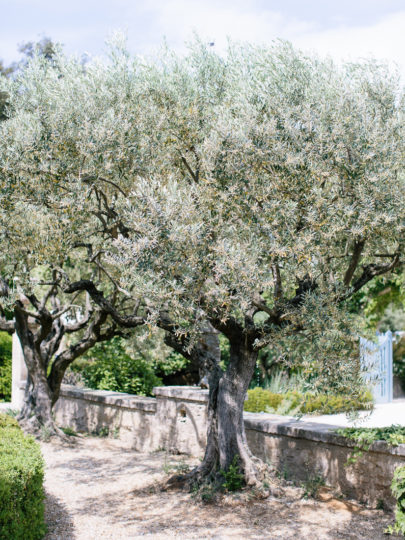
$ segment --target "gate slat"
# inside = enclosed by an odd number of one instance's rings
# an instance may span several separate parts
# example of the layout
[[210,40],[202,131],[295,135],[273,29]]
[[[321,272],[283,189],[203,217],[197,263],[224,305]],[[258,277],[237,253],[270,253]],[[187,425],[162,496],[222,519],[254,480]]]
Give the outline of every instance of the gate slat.
[[361,337],[360,340],[360,354],[361,364],[364,374],[364,379],[371,387],[374,399],[376,403],[382,403],[391,402],[393,398],[393,361],[392,338],[392,332],[389,331],[385,334],[378,336],[378,344]]

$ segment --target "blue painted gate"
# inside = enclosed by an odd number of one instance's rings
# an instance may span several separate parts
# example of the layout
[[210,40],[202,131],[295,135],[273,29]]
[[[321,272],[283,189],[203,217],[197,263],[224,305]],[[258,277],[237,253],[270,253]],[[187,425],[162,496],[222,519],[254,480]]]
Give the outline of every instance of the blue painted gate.
[[392,344],[393,340],[392,332],[388,331],[387,333],[378,335],[378,344],[360,337],[360,358],[365,380],[368,382],[373,393],[375,403],[385,403],[393,401],[393,348]]

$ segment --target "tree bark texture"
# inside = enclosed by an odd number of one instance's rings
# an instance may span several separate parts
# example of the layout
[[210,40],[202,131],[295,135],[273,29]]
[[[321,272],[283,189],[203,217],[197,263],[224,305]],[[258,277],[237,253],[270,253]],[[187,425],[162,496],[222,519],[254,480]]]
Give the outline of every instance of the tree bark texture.
[[[28,373],[27,383],[25,389],[24,402],[18,418],[22,425],[30,431],[37,432],[42,428],[46,428],[50,435],[59,433],[52,417],[52,392],[47,379],[47,362],[41,349],[41,342],[35,338],[35,333],[38,337],[38,331],[34,333],[28,322],[28,317],[21,308],[16,307],[15,312],[15,328],[20,341]],[[49,328],[41,328],[42,332],[45,333]]]
[[65,333],[81,329],[81,324],[70,326],[64,325],[60,318],[53,318],[49,311],[43,306],[37,310],[36,321],[34,325],[29,321],[30,315],[21,303],[17,303],[14,310],[15,328],[21,344],[25,363],[27,367],[28,375],[23,404],[18,419],[25,429],[34,433],[39,433],[45,429],[47,437],[55,435],[64,437],[63,432],[57,427],[52,415],[52,409],[59,396],[62,380],[67,367],[78,357],[83,354],[97,342],[111,339],[117,332],[115,324],[101,332],[102,327],[106,321],[108,314],[101,312],[96,313],[82,337],[74,344],[59,352],[59,348]]
[[260,484],[260,480],[262,464],[261,460],[253,456],[248,446],[244,426],[243,415],[244,401],[249,384],[254,372],[258,353],[241,339],[231,341],[229,365],[224,373],[217,363],[211,371],[209,379],[209,394],[207,444],[204,457],[200,465],[189,474],[188,478],[190,482],[219,481],[221,477],[221,471],[226,471],[236,458],[247,485],[255,486]]

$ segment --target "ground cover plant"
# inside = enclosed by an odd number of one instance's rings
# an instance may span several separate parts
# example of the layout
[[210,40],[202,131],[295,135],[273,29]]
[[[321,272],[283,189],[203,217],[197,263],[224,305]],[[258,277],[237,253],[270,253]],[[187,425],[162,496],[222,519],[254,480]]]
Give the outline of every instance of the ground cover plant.
[[43,488],[44,464],[39,446],[32,437],[24,435],[16,420],[4,414],[0,414],[0,537],[5,540],[41,540],[45,534],[44,511],[44,495]]
[[[339,434],[355,442],[355,447],[347,463],[349,465],[355,463],[361,456],[364,452],[368,451],[373,443],[379,441],[384,441],[391,446],[397,446],[400,444],[405,444],[405,427],[398,425],[391,425],[391,426],[380,428],[342,428],[335,431]],[[390,534],[405,534],[405,466],[398,466],[395,471],[391,486],[392,493],[396,500],[395,520],[395,524],[387,528],[386,532]]]
[[395,519],[395,525],[387,527],[387,532],[391,534],[393,533],[397,533],[405,535],[405,466],[399,466],[395,471],[391,487],[392,493],[396,500]]
[[355,442],[355,446],[351,456],[348,461],[348,464],[354,463],[363,453],[369,449],[374,442],[379,441],[384,441],[391,446],[397,446],[405,443],[405,427],[398,425],[392,425],[387,427],[377,428],[356,427],[340,428],[335,432]]
[[[308,346],[300,364],[318,386],[327,383],[332,394],[357,394],[362,381],[357,355],[353,355],[355,336],[346,301],[375,278],[389,273],[403,265],[404,213],[404,95],[399,76],[375,62],[337,65],[304,55],[284,42],[265,47],[231,45],[222,57],[197,40],[183,58],[165,49],[155,59],[133,58],[119,39],[110,49],[110,62],[82,64],[58,52],[52,68],[39,56],[35,56],[18,78],[0,82],[9,96],[8,118],[0,123],[0,181],[4,188],[1,238],[7,240],[26,214],[19,201],[29,202],[55,234],[68,260],[68,249],[81,244],[89,262],[97,266],[97,272],[82,274],[74,281],[69,273],[62,274],[64,294],[85,293],[116,325],[127,328],[140,324],[165,329],[183,353],[194,351],[203,330],[214,346],[207,363],[215,367],[211,377],[208,440],[205,458],[189,479],[215,478],[219,482],[236,458],[247,485],[260,484],[262,465],[248,450],[243,421],[244,399],[262,347],[274,347],[286,337],[304,339]],[[215,337],[219,331],[229,341],[229,359],[224,370],[218,368],[218,348]],[[8,263],[7,247],[0,252],[2,271],[10,283],[16,268]],[[122,313],[116,299],[125,297],[128,309]],[[46,260],[51,258],[47,244],[39,251]],[[201,347],[199,359],[207,360],[207,347]],[[44,226],[39,238],[49,237]],[[15,221],[8,215],[18,209]]]

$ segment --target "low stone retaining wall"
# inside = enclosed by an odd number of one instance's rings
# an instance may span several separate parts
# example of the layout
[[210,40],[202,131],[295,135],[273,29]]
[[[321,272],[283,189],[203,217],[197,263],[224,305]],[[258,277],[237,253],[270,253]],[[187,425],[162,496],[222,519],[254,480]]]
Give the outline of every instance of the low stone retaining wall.
[[63,426],[68,426],[77,431],[92,432],[98,433],[107,428],[110,434],[119,433],[119,437],[137,451],[153,451],[160,448],[175,452],[201,456],[206,443],[208,391],[192,387],[158,387],[154,389],[156,398],[145,397],[117,392],[83,389],[63,384],[59,399],[54,409],[58,423]]
[[[385,442],[377,442],[353,465],[347,467],[346,463],[354,444],[333,432],[338,426],[299,421],[289,417],[266,414],[244,413],[244,419],[248,442],[252,453],[274,465],[288,479],[306,482],[316,475],[322,476],[327,484],[344,495],[375,506],[381,501],[389,508],[395,504],[391,496],[390,485],[395,468],[399,465],[405,465],[405,444],[391,449]],[[148,398],[115,392],[82,389],[63,385],[60,398],[55,407],[56,417],[59,424],[79,431],[98,432],[103,428],[116,433],[132,448],[139,451],[153,451],[159,449],[202,456],[206,441],[208,391],[193,387],[159,387],[154,389],[156,398]]]

